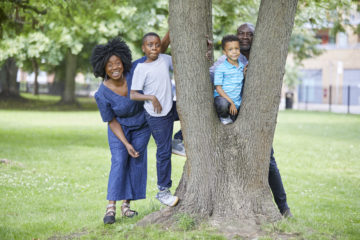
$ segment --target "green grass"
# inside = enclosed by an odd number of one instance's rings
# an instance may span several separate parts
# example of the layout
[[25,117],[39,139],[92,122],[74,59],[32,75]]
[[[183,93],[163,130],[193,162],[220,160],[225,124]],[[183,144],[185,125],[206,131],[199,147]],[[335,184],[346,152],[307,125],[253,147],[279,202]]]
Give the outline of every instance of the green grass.
[[287,191],[288,201],[293,213],[296,217],[293,221],[279,223],[274,226],[279,230],[290,232],[300,232],[305,239],[360,239],[360,137],[360,115],[344,115],[327,113],[305,112],[293,112],[283,112],[279,114],[274,146],[278,164],[282,174],[284,184]]
[[19,110],[34,111],[88,111],[97,110],[94,98],[82,97],[77,97],[77,104],[65,105],[60,103],[60,96],[46,95],[38,95],[36,96],[32,94],[28,93],[21,93],[22,99],[0,99],[0,109]]
[[[116,224],[104,227],[102,220],[106,204],[106,196],[107,180],[110,167],[110,154],[107,143],[106,124],[101,122],[98,111],[46,111],[40,106],[41,111],[13,110],[0,104],[0,118],[0,159],[9,159],[10,163],[0,165],[0,239],[45,239],[49,238],[116,239],[224,239],[205,224],[194,230],[194,221],[187,215],[178,215],[179,231],[164,231],[158,226],[150,226],[145,228],[135,227],[136,222],[148,214],[162,207],[154,198],[156,193],[155,146],[152,139],[149,145],[147,200],[133,201],[132,206],[140,215],[132,219],[122,219],[119,214]],[[288,197],[288,201],[295,218],[290,220],[264,226],[270,240],[275,233],[287,233],[298,239],[360,239],[360,116],[288,111],[279,113],[278,122],[274,142],[275,156],[283,178]],[[173,173],[174,191],[183,171],[184,158],[173,155]],[[48,97],[47,104],[57,102],[52,97]]]

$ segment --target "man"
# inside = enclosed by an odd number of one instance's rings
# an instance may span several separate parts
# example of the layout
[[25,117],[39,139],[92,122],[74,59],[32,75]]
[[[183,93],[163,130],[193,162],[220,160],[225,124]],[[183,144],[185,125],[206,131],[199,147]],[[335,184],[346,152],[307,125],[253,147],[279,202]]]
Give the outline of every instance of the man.
[[[280,212],[285,218],[292,217],[291,211],[287,204],[286,194],[283,185],[280,173],[277,166],[274,156],[274,152],[271,148],[270,161],[269,174],[268,181],[276,203]],[[241,54],[238,60],[246,66],[248,63],[251,47],[252,42],[255,29],[253,25],[249,23],[244,23],[238,27],[237,32],[237,36],[240,41],[240,50]],[[213,83],[214,80],[214,74],[216,67],[226,60],[226,56],[224,55],[220,57],[210,69],[210,76]]]

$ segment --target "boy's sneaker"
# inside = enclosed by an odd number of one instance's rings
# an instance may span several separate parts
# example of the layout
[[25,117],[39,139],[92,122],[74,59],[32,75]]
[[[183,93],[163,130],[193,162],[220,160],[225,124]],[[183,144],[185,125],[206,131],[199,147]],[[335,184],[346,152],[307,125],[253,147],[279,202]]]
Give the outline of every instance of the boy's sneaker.
[[182,156],[186,157],[185,148],[182,140],[180,139],[173,139],[172,142],[172,153]]
[[227,118],[220,117],[220,120],[222,124],[227,125],[233,123],[233,121],[229,115]]
[[167,189],[163,191],[159,191],[156,196],[156,200],[157,199],[163,204],[172,207],[176,205],[178,203],[179,199],[177,196],[173,196],[170,191],[171,190]]

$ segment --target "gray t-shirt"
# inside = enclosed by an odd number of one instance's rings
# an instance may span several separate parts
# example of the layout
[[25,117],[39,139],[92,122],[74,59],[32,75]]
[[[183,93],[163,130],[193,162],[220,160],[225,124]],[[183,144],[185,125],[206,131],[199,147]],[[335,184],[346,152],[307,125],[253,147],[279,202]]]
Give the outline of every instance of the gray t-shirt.
[[160,54],[157,60],[149,63],[139,63],[136,67],[133,76],[131,90],[142,90],[145,95],[155,95],[162,107],[162,111],[159,114],[155,112],[151,101],[145,101],[144,107],[147,112],[152,116],[157,117],[166,116],[170,111],[172,107],[172,88],[170,76],[170,70],[173,70],[171,56],[164,54]]

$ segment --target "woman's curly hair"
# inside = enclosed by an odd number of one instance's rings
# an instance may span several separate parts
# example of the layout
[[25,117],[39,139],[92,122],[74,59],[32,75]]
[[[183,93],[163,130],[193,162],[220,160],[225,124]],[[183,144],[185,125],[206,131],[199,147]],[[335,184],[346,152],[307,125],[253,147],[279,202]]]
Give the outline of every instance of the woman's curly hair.
[[126,75],[130,71],[132,64],[132,60],[131,51],[126,43],[119,37],[107,41],[109,42],[105,45],[98,45],[94,47],[90,61],[93,68],[93,72],[96,77],[102,77],[104,80],[106,75],[105,68],[107,63],[110,57],[114,55],[120,58],[123,64],[123,74]]

